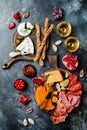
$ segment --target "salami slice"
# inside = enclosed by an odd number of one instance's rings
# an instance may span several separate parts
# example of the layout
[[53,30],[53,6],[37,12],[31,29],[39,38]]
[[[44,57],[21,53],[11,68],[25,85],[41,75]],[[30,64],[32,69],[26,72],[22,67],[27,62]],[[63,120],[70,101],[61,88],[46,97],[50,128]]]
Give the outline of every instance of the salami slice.
[[82,86],[81,82],[77,81],[78,82],[70,87],[68,87],[68,90],[72,92],[75,92],[81,90]]

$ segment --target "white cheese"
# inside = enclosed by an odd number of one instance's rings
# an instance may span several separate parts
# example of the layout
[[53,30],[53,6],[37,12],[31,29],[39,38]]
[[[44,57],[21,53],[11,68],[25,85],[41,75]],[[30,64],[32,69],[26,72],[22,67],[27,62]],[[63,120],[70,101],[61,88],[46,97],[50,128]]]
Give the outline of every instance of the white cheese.
[[[17,29],[18,34],[22,36],[28,36],[31,32],[34,27],[30,22],[24,22],[20,24],[19,25]],[[25,27],[26,24],[26,29]]]
[[29,22],[27,22],[27,28],[32,30],[33,28],[34,30],[34,26]]
[[32,54],[34,54],[34,46],[32,41],[30,37],[26,37],[21,43],[21,44],[16,47],[16,51],[17,50],[21,52],[21,55]]

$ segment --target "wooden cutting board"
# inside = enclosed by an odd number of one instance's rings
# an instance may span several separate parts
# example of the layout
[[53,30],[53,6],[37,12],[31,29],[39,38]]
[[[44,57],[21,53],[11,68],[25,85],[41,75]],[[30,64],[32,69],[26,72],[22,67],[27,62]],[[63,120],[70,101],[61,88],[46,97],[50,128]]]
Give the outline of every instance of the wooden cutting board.
[[[12,58],[9,60],[4,64],[3,64],[1,68],[3,69],[7,69],[8,68],[15,62],[21,60],[26,60],[33,61],[34,58],[36,54],[37,49],[36,36],[36,27],[34,30],[29,36],[32,40],[33,41],[35,53],[33,55],[31,54],[23,55],[22,57],[22,55]],[[20,35],[16,32],[18,31],[16,31],[13,36],[13,47],[15,52],[16,50],[16,44],[17,36]],[[44,30],[42,26],[41,28],[41,41],[43,38],[43,34]],[[49,45],[49,38],[47,41],[47,45]],[[26,38],[25,36],[23,40]],[[34,25],[35,25],[35,24],[34,23]]]
[[[40,73],[40,77],[42,74],[44,77],[45,73],[50,73],[48,72],[60,70],[61,74],[62,74],[63,78],[65,78],[65,74],[68,73],[69,76],[68,79],[72,73],[69,71],[65,69],[59,68],[58,65],[58,55],[48,55],[47,57],[50,64],[51,68],[45,71],[41,74]],[[34,98],[36,102],[36,99],[35,94],[38,87],[42,87],[39,85],[40,86],[36,86],[35,83],[33,89],[34,87]],[[41,109],[39,105],[38,107]],[[44,111],[47,112],[48,114],[48,111]],[[45,86],[45,81],[44,84]],[[38,106],[37,102],[36,103]],[[44,110],[43,108],[42,110]],[[66,77],[66,79],[67,79],[67,78]],[[52,92],[52,91],[51,90],[51,92]],[[43,92],[42,91],[42,93],[43,93]]]

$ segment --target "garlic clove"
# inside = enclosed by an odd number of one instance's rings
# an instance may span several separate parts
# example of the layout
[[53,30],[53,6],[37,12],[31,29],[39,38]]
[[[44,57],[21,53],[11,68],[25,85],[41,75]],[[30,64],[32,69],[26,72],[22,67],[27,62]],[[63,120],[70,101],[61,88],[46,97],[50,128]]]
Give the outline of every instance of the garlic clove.
[[62,40],[59,40],[55,42],[55,45],[60,45],[62,42]]

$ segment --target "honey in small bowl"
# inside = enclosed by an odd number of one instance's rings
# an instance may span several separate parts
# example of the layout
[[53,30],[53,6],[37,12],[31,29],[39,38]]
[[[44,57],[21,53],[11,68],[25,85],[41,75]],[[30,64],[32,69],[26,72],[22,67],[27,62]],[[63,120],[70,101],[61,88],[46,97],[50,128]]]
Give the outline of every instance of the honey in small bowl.
[[78,50],[79,46],[79,39],[75,37],[71,36],[67,38],[66,39],[64,43],[64,47],[70,52],[74,52]]
[[69,22],[65,21],[62,22],[61,22],[56,26],[56,30],[57,34],[61,37],[66,37],[70,35],[71,33],[71,24]]

